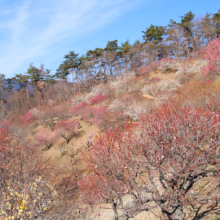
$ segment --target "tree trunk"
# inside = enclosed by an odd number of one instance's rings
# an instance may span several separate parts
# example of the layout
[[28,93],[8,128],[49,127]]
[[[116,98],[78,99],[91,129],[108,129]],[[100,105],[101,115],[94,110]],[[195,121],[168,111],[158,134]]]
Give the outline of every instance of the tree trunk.
[[79,94],[80,92],[80,83],[78,78],[78,82]]
[[[184,35],[184,41],[186,46],[187,56],[188,58],[189,50],[186,37]],[[185,31],[184,29],[184,33],[187,33]]]
[[183,211],[182,207],[179,207],[174,213],[171,217],[171,219],[176,220],[182,220],[183,218]]
[[144,48],[144,54],[145,66],[147,65],[146,54],[145,49]]
[[30,108],[29,94],[28,90],[28,86],[26,84],[26,92],[28,105],[28,108]]
[[114,220],[119,220],[118,215],[117,209],[117,205],[114,201],[113,206],[114,216]]
[[193,52],[196,53],[195,44],[194,46],[194,41],[193,36],[191,42],[192,42]]
[[115,64],[114,55],[112,54],[113,63],[114,67],[114,74],[116,77],[116,69]]
[[183,220],[184,215],[183,211],[183,207],[181,206],[177,206],[179,207],[175,209],[175,207],[172,215],[171,213],[170,213],[164,210],[162,210],[162,211],[166,217],[165,219],[170,220]]
[[72,70],[72,77],[74,90],[74,94],[76,92],[75,89],[75,83],[74,76],[73,67]]

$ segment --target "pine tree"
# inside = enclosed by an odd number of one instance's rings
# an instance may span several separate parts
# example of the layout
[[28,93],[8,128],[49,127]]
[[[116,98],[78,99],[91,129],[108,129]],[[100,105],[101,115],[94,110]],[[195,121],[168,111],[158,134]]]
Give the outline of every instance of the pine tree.
[[150,42],[154,44],[156,48],[156,57],[158,63],[158,55],[159,57],[158,50],[158,46],[163,39],[165,33],[166,27],[160,26],[156,26],[152,25],[145,31],[141,31],[145,34],[141,37],[143,37],[144,43]]
[[180,16],[181,19],[181,23],[178,23],[178,24],[182,29],[184,33],[185,43],[188,54],[189,52],[189,47],[187,43],[187,39],[190,39],[191,37],[192,47],[192,48],[195,52],[195,45],[194,47],[193,36],[192,27],[193,25],[192,20],[193,20],[195,16],[191,11],[187,13],[183,16]]
[[16,81],[17,84],[19,85],[19,89],[26,88],[28,84],[28,76],[24,74],[17,74],[12,78],[11,79],[11,80]]
[[54,77],[56,77],[60,79],[64,79],[67,80],[67,76],[70,74],[68,70],[69,69],[66,69],[63,63],[61,64],[60,65],[58,69],[57,69],[55,74]]
[[182,40],[181,40],[183,36],[183,32],[177,22],[171,19],[169,20],[168,26],[165,33],[166,37],[166,43],[168,52],[170,56],[174,56],[178,59],[184,55],[180,52],[182,52],[183,44]]
[[3,100],[3,94],[6,88],[6,82],[5,75],[4,74],[0,74],[0,100]]
[[44,78],[43,77],[41,67],[40,69],[34,66],[32,65],[34,64],[30,64],[30,65],[27,71],[27,79],[29,80],[29,84],[30,84],[36,87],[38,91],[41,91],[40,87],[38,86],[38,82],[43,81]]
[[12,91],[13,87],[14,89],[15,84],[14,80],[12,78],[8,78],[4,81],[6,81],[6,87],[7,91],[10,91],[8,92]]
[[213,38],[213,37],[215,34],[215,27],[214,29],[213,24],[214,26],[213,21],[211,17],[211,13],[207,13],[204,18],[202,18],[200,26],[201,30],[201,35],[204,36],[204,37],[209,43]]
[[29,96],[28,85],[29,81],[28,80],[28,76],[24,74],[23,75],[21,74],[16,74],[15,77],[12,78],[13,81],[17,81],[15,82],[18,83],[20,89],[25,89],[28,103],[29,103]]
[[213,14],[212,20],[213,20],[215,30],[216,36],[218,39],[220,36],[220,10],[219,8],[218,13]]
[[63,79],[67,77],[67,74],[68,76],[70,72],[72,73],[72,77],[74,89],[75,92],[75,82],[74,71],[76,74],[76,69],[78,68],[79,64],[79,54],[77,54],[73,51],[70,51],[69,54],[68,54],[64,56],[65,60],[62,64],[60,64],[59,68],[57,70],[56,76],[61,78]]
[[107,52],[107,55],[110,55],[111,59],[110,58],[107,62],[109,65],[110,73],[113,79],[113,74],[112,65],[113,63],[115,73],[116,75],[116,66],[115,62],[118,54],[117,53],[118,49],[119,51],[118,40],[114,40],[112,41],[108,41],[108,42],[104,50]]
[[126,68],[126,74],[128,70],[129,54],[130,50],[132,46],[131,45],[128,40],[124,43],[123,42],[121,48],[120,46],[120,51],[118,53],[120,57],[124,59]]
[[30,64],[30,66],[27,71],[27,79],[29,80],[29,84],[35,86],[38,92],[39,95],[40,93],[40,98],[43,99],[43,94],[42,87],[44,83],[52,83],[53,76],[50,75],[50,70],[48,69],[44,69],[44,65],[42,64],[40,68],[36,68],[36,67],[32,65],[34,64]]

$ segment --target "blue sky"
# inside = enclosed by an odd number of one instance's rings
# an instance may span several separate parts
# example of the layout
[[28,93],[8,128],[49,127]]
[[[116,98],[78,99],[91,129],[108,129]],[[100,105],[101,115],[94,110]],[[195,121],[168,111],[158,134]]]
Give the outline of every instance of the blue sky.
[[105,46],[108,41],[117,39],[120,44],[128,39],[132,44],[136,39],[141,40],[142,33],[150,24],[159,25],[166,25],[171,18],[178,21],[180,16],[191,10],[196,16],[204,16],[207,12],[216,13],[220,7],[220,0],[61,0],[0,0],[0,73],[4,73],[7,77],[11,77],[18,73],[25,73],[31,62],[38,67],[43,63],[47,69],[51,69],[51,73],[55,73],[56,69],[63,60],[63,56],[72,50],[80,54],[85,54],[87,50]]

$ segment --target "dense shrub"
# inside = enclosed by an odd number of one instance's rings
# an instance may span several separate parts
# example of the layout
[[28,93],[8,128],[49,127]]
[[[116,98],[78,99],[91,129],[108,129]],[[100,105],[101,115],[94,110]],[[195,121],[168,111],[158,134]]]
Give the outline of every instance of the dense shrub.
[[154,97],[158,96],[161,92],[169,92],[176,91],[179,86],[180,88],[180,83],[176,80],[161,80],[160,82],[148,85],[145,85],[141,90],[143,94],[148,94]]
[[68,117],[68,105],[62,104],[64,105],[49,106],[43,108],[39,115],[41,123],[48,127],[52,132],[54,128],[54,126],[58,120],[62,120]]
[[181,67],[181,64],[176,60],[174,60],[170,58],[162,58],[160,61],[160,63],[158,69],[164,73],[168,73],[176,71]]
[[106,100],[108,98],[105,96],[101,95],[97,95],[95,96],[94,96],[90,98],[89,99],[89,103],[94,104],[98,104]]
[[[88,164],[89,174],[84,177],[78,184],[81,190],[81,195],[84,202],[94,203],[95,202],[107,202],[111,203],[116,215],[118,208],[123,209],[122,199],[124,195],[128,194],[135,198],[133,205],[125,210],[128,216],[131,217],[142,211],[158,208],[164,217],[164,219],[198,219],[202,216],[207,216],[219,210],[219,175],[220,163],[219,159],[220,153],[219,149],[220,143],[220,139],[219,135],[220,129],[220,117],[219,113],[215,113],[207,110],[195,109],[188,107],[181,107],[169,105],[164,105],[148,114],[142,115],[140,125],[135,127],[127,126],[124,132],[115,129],[106,135],[101,136],[96,143],[92,144],[91,150],[83,155]],[[211,181],[205,192],[198,188],[199,184],[204,184],[204,181]],[[190,208],[190,214],[187,208]]]
[[26,125],[30,123],[33,123],[37,118],[38,110],[37,109],[33,109],[31,110],[24,115],[23,118],[23,124]]
[[147,66],[143,67],[138,67],[140,68],[136,71],[136,75],[139,76],[146,74],[148,74],[151,70],[150,66]]
[[129,86],[132,85],[135,80],[135,72],[128,72],[127,74],[121,75],[116,76],[114,80],[109,83],[109,85],[110,89],[114,90],[115,94],[118,95],[119,95],[126,92],[127,91]]
[[112,92],[108,84],[101,84],[94,86],[91,90],[91,91],[87,96],[88,99],[94,96],[101,95],[107,96]]
[[141,114],[147,113],[149,110],[151,106],[151,104],[147,102],[135,102],[131,104],[126,107],[126,109],[124,109],[124,113],[123,113],[125,118],[127,119],[131,119],[136,121],[140,119]]
[[161,81],[161,79],[157,77],[154,77],[150,79],[149,82],[150,83],[156,83]]
[[109,106],[109,110],[111,111],[115,111],[123,113],[128,106],[130,105],[132,100],[131,101],[131,96],[125,95],[123,96],[113,100],[111,104]]
[[202,71],[204,75],[209,75],[220,74],[220,39],[216,38],[214,41],[210,42],[207,46],[202,49],[204,59],[209,63],[204,67],[203,67]]
[[105,118],[108,112],[108,108],[106,107],[95,107],[89,106],[91,107],[88,107],[86,112],[84,112],[83,118],[85,119],[83,120],[89,121],[93,124],[97,125],[98,126],[102,126],[105,121]]
[[79,102],[79,103],[75,105],[72,107],[72,111],[73,115],[79,115],[82,114],[80,115],[84,114],[84,113],[86,110],[88,106],[89,105],[85,102]]
[[[207,63],[204,59],[198,59],[192,64],[193,63],[188,63],[184,65],[183,64],[176,73],[175,75],[175,79],[182,83],[186,83],[190,81],[190,79],[197,76],[197,78],[201,75],[202,69]],[[200,76],[199,78],[201,78]]]
[[105,116],[107,115],[108,109],[107,107],[103,107],[93,106],[88,105],[86,102],[81,102],[76,105],[72,107],[72,111],[74,115],[81,115],[83,120],[92,122],[94,124],[101,126],[105,120]]
[[74,136],[76,132],[76,129],[78,125],[78,122],[75,121],[71,119],[66,119],[68,120],[62,120],[58,122],[57,123],[54,127],[54,129],[56,134],[61,136],[66,142],[67,145]]
[[46,219],[45,217],[50,211],[57,204],[58,194],[53,185],[49,180],[51,178],[55,180],[53,176],[55,172],[45,159],[40,158],[36,149],[31,146],[25,146],[19,145],[16,141],[12,139],[8,133],[1,129],[0,132],[0,187],[0,218],[9,219],[30,219],[39,218]]
[[56,133],[52,133],[50,130],[44,129],[39,132],[38,133],[35,137],[36,141],[37,141],[37,145],[44,145],[46,150],[48,150],[55,142],[57,138],[57,134]]

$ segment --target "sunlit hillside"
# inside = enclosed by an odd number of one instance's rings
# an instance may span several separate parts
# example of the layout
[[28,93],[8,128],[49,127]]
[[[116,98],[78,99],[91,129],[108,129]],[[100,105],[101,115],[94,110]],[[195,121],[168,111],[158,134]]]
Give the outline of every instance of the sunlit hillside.
[[[54,75],[42,65],[38,68],[31,64],[26,74],[19,74],[7,80],[1,73],[0,87],[0,219],[34,219],[121,220],[130,219],[134,220],[157,219],[173,220],[220,219],[220,184],[220,78],[220,11],[212,16],[208,14],[195,22],[193,12],[186,13],[179,23],[171,21],[167,27],[151,25],[144,33],[143,42],[137,41],[132,45],[127,41],[119,47],[117,40],[107,42],[106,48],[98,48],[91,50],[81,57],[73,51],[67,54]],[[67,75],[72,75],[72,82],[67,81]]]

